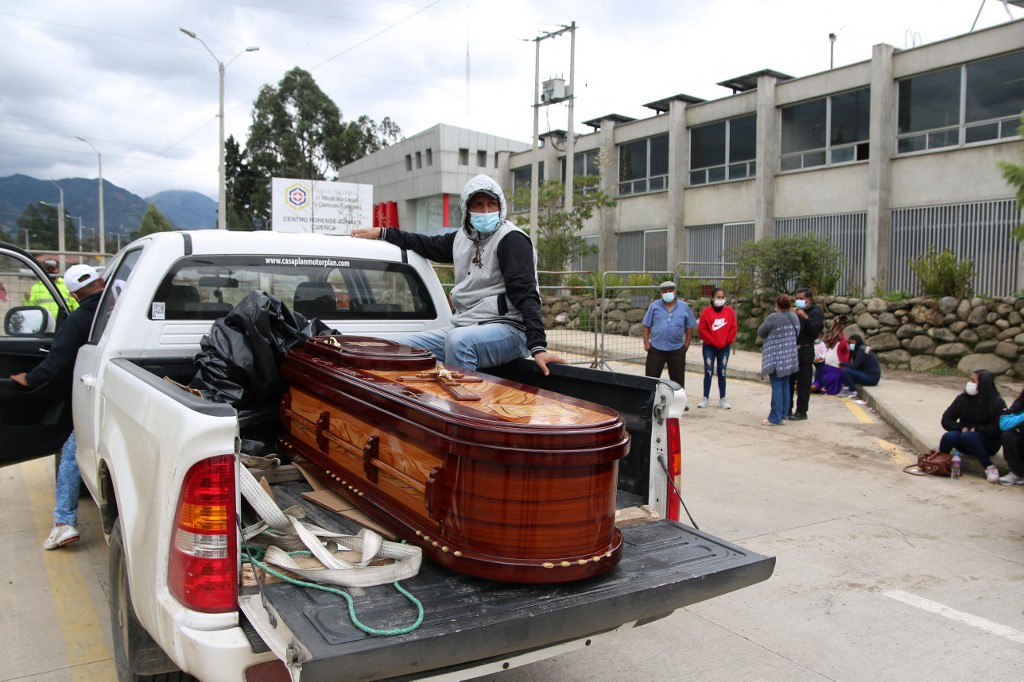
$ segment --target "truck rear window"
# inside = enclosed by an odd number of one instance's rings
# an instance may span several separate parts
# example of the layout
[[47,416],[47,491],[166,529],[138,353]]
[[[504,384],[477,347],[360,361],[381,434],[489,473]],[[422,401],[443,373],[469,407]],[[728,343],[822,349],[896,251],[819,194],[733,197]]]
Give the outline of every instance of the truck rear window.
[[212,320],[222,317],[252,291],[263,291],[276,297],[292,310],[306,316],[325,320],[398,319],[412,320],[436,318],[436,312],[427,288],[413,267],[404,263],[312,256],[231,255],[227,256],[192,256],[181,259],[173,266],[159,287],[150,307],[150,318],[156,320]]

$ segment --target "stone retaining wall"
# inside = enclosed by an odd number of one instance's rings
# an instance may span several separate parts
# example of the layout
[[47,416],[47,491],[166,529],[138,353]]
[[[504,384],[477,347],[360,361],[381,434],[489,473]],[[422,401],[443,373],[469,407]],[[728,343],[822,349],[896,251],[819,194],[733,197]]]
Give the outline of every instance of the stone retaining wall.
[[[826,323],[839,314],[847,317],[846,336],[860,333],[884,365],[921,372],[950,367],[965,375],[982,368],[1005,378],[1024,378],[1024,298],[969,299],[920,297],[894,302],[876,298],[864,299],[827,295],[816,302],[825,312]],[[543,296],[542,312],[546,328],[590,331],[598,328],[604,308],[604,333],[642,337],[641,321],[651,300],[648,296],[638,296],[598,299],[575,296]],[[741,333],[737,343],[741,347],[756,349],[754,339],[757,328],[774,307],[773,301],[729,300],[737,312]],[[701,310],[692,303],[696,317]]]

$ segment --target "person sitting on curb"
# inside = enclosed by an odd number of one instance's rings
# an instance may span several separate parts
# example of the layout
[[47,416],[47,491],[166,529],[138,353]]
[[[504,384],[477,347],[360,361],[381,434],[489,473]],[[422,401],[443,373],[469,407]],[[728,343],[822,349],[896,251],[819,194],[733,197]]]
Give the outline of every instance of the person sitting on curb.
[[863,339],[860,335],[856,334],[850,337],[849,342],[850,357],[849,362],[841,363],[843,387],[839,394],[840,397],[857,398],[857,385],[869,387],[879,385],[881,370],[876,354],[872,353],[870,347],[865,345]]
[[974,456],[982,463],[988,483],[997,483],[1000,476],[997,468],[990,459],[1001,448],[999,418],[1006,407],[1005,402],[996,389],[993,375],[985,370],[979,370],[971,374],[964,391],[958,395],[942,415],[941,425],[946,432],[940,440],[939,451],[951,454],[954,450]]
[[999,424],[1002,431],[1001,438],[1004,459],[1006,460],[1010,470],[1007,474],[999,478],[998,482],[1003,485],[1024,485],[1024,389],[1007,411],[1000,417]]

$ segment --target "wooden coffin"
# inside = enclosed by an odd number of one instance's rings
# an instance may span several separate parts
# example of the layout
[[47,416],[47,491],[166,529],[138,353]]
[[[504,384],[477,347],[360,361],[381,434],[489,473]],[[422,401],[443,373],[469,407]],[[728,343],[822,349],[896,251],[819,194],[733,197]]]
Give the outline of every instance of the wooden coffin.
[[621,416],[608,408],[477,372],[445,376],[428,352],[368,336],[314,337],[289,352],[280,370],[289,385],[281,404],[284,450],[327,485],[344,494],[364,511],[428,553],[438,563],[466,574],[512,582],[564,582],[610,571],[620,560],[621,536],[614,523],[618,460],[628,452],[629,436]]

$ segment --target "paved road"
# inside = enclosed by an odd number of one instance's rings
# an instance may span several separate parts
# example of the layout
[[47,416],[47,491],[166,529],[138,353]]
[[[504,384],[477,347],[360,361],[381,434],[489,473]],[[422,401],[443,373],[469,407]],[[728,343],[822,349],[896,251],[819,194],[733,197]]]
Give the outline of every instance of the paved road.
[[[775,575],[766,583],[686,609],[607,643],[492,677],[495,682],[534,680],[700,680],[1023,679],[1024,668],[1024,487],[995,487],[974,476],[956,483],[934,477],[916,478],[900,472],[911,459],[900,436],[868,408],[835,398],[813,397],[810,420],[772,429],[758,424],[767,411],[768,387],[758,382],[731,380],[729,393],[733,411],[692,409],[686,414],[683,495],[698,525],[708,532],[778,558]],[[82,500],[83,542],[60,551],[44,552],[39,548],[49,529],[53,490],[51,459],[0,469],[0,538],[7,550],[6,573],[0,585],[0,680],[113,680],[107,607],[106,553],[94,504]],[[700,376],[689,375],[690,390],[699,389]]]

